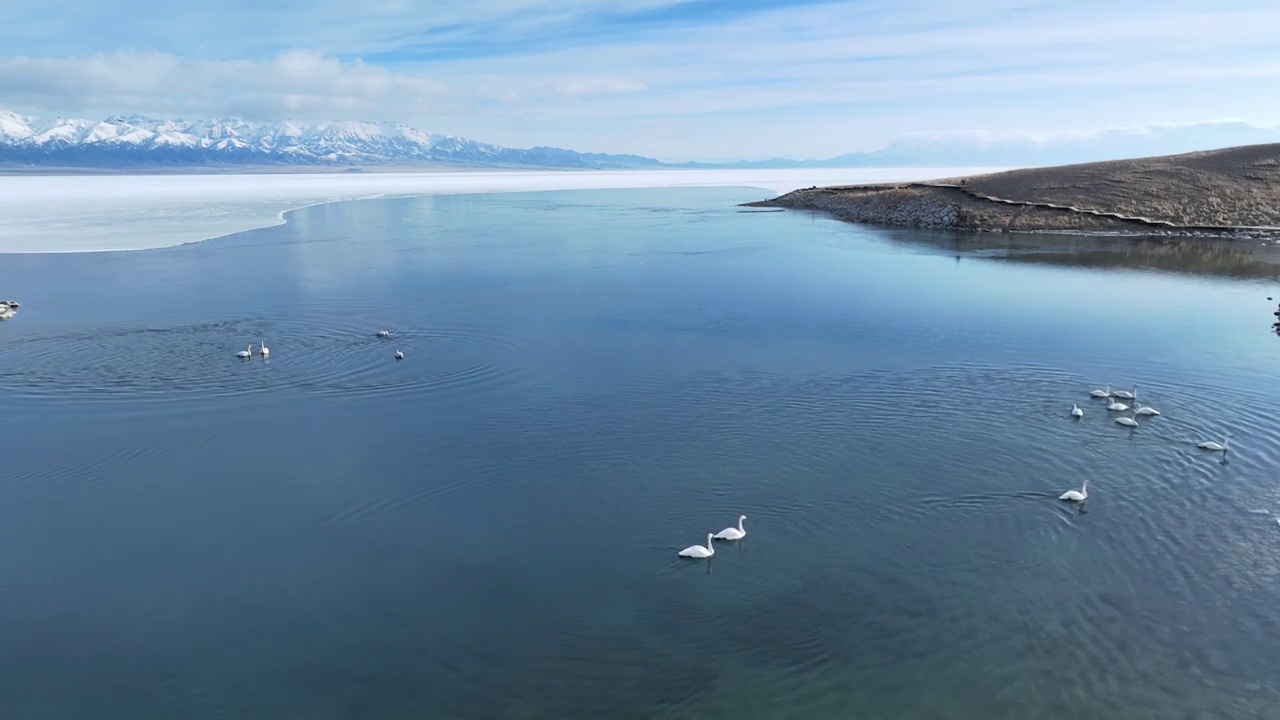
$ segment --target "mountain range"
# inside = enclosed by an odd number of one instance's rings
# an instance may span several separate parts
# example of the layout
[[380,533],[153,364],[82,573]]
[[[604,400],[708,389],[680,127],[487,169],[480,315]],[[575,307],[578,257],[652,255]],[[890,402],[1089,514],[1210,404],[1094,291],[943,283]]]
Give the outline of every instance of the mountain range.
[[638,156],[583,153],[548,147],[513,149],[447,135],[425,133],[402,123],[376,123],[353,121],[306,124],[288,121],[257,123],[233,118],[196,121],[166,120],[137,115],[108,117],[102,121],[24,116],[0,110],[0,165],[70,168],[156,168],[194,166],[332,166],[444,164],[479,167],[522,167],[586,169],[660,167],[659,161]]
[[827,159],[801,160],[782,158],[732,162],[665,162],[637,155],[586,153],[551,147],[515,149],[447,135],[422,132],[403,123],[350,121],[309,123],[286,121],[261,123],[232,118],[194,121],[166,120],[136,115],[110,117],[100,121],[33,117],[0,110],[0,166],[72,169],[176,169],[194,167],[316,166],[327,167],[451,165],[461,167],[580,169],[741,168],[781,169],[794,168],[1040,166],[1171,154],[1243,145],[1280,142],[1280,128],[1254,126],[1240,122],[1218,122],[1187,125],[1161,125],[1046,137],[951,134],[904,138],[876,151],[851,153]]

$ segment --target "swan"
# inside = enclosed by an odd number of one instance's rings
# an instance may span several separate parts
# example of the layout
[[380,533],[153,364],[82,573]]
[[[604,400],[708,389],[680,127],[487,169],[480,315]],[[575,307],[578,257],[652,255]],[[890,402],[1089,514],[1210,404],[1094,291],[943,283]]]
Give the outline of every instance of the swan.
[[1099,398],[1107,398],[1112,396],[1111,386],[1108,384],[1105,390],[1100,390],[1096,389],[1091,391],[1090,394],[1092,397]]
[[1202,442],[1197,446],[1201,449],[1212,451],[1219,451],[1226,452],[1229,448],[1230,433],[1226,433],[1223,441],[1221,444],[1211,441]]
[[384,338],[389,338],[390,334],[389,330],[383,329],[376,332],[376,336]]
[[1132,427],[1136,427],[1139,425],[1134,417],[1123,416],[1115,418],[1115,423],[1125,426]]
[[404,353],[401,351],[397,350],[394,356],[396,360],[400,360],[404,359]]
[[1159,411],[1149,406],[1144,406],[1135,403],[1135,413],[1139,415],[1144,415],[1157,416],[1161,414]]
[[698,545],[691,546],[679,552],[678,555],[682,557],[697,558],[707,558],[713,556],[715,551],[712,545],[713,533],[707,533],[706,546]]
[[265,344],[265,340],[260,345],[259,351],[260,355],[264,358],[268,357],[270,352],[269,348]]
[[745,537],[746,533],[743,527],[743,522],[747,517],[741,514],[738,520],[738,525],[736,528],[732,527],[726,528],[713,536],[714,538],[722,540],[737,540]]
[[236,357],[246,359],[251,357],[252,355],[253,346],[250,344],[246,350],[240,351],[236,353]]
[[1122,412],[1129,409],[1129,406],[1114,399],[1106,408],[1110,411]]
[[1071,416],[1078,418],[1083,417],[1084,413],[1082,409],[1080,409],[1077,405],[1073,404],[1073,407],[1071,411]]
[[1113,392],[1113,396],[1124,399],[1135,399],[1137,396],[1137,387],[1136,383],[1131,391],[1119,390]]
[[1070,490],[1063,493],[1059,498],[1060,500],[1074,502],[1084,502],[1087,498],[1087,489],[1088,481],[1085,479],[1080,490]]

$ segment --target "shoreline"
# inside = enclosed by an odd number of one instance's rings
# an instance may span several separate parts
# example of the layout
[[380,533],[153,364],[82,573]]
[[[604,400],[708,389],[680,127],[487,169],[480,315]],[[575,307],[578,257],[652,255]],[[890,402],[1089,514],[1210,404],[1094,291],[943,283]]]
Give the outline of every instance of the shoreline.
[[752,207],[778,207],[822,212],[848,222],[969,232],[1059,234],[1248,240],[1280,238],[1280,144],[1241,147],[1179,155],[1031,169],[922,181],[801,188],[768,200],[743,204]]
[[1237,225],[1183,225],[1142,217],[1122,216],[1118,213],[1029,201],[982,196],[966,192],[957,185],[938,183],[902,183],[801,189],[767,200],[744,203],[743,207],[774,208],[815,211],[852,223],[966,232],[1077,235],[1081,236],[1231,239],[1280,239],[1280,227]]
[[775,194],[818,182],[911,181],[936,175],[942,168],[881,168],[837,170],[649,171],[494,171],[390,173],[287,173],[148,176],[144,175],[0,176],[0,212],[7,220],[0,228],[0,255],[123,252],[184,246],[287,223],[287,213],[330,203],[437,195],[613,189],[745,187]]

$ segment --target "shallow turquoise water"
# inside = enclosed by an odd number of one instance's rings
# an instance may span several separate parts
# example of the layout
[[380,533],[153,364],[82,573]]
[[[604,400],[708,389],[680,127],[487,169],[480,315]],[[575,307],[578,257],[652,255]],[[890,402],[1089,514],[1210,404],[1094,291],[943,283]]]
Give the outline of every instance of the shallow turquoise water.
[[[296,211],[287,225],[169,250],[94,255],[0,256],[0,293],[24,301],[19,317],[0,326],[0,701],[9,717],[906,718],[1280,718],[1279,339],[1268,331],[1275,280],[1213,275],[1223,258],[1128,251],[1038,255],[1021,248],[974,247],[974,238],[861,228],[809,215],[737,208],[764,193],[746,188],[479,195],[344,203]],[[1087,391],[1108,382],[1138,391],[1164,414],[1127,431]],[[748,514],[746,541],[720,546],[712,562],[680,561],[675,552],[734,522]],[[1091,497],[1083,513],[1054,499],[1088,477]],[[1230,431],[1234,450],[1225,459],[1194,447]],[[272,359],[237,362],[232,353],[265,338]],[[1161,262],[1178,273],[1125,266]]]

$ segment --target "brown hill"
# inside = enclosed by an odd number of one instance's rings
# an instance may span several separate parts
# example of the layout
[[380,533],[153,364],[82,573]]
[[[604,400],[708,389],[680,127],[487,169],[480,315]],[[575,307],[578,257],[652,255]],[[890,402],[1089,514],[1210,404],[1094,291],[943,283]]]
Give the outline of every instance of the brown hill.
[[1280,235],[1280,144],[1267,144],[1177,155],[1022,170],[920,183],[803,189],[757,205],[816,209],[850,221],[970,230],[1101,232],[1129,232],[1151,234]]

